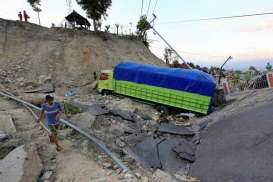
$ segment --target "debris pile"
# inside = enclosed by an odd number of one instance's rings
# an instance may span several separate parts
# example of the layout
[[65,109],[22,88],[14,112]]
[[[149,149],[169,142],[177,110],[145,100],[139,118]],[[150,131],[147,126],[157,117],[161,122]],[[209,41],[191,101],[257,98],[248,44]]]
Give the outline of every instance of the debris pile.
[[[169,123],[160,123],[159,114],[151,107],[143,112],[139,109],[134,109],[130,108],[126,110],[126,106],[115,106],[115,100],[110,96],[101,98],[100,103],[94,103],[85,108],[84,112],[77,114],[70,119],[74,124],[91,133],[103,141],[118,154],[119,154],[125,163],[134,171],[139,171],[141,167],[148,171],[151,169],[160,169],[174,174],[187,175],[190,165],[195,159],[195,144],[194,140],[199,131],[190,125],[188,126],[174,124],[165,119]],[[110,98],[114,100],[111,104],[106,101]],[[106,163],[108,169],[111,162],[103,162]],[[157,119],[153,114],[157,114]],[[182,121],[187,121],[186,119],[182,119]],[[139,163],[141,166],[139,169]],[[114,164],[112,164],[111,169]]]

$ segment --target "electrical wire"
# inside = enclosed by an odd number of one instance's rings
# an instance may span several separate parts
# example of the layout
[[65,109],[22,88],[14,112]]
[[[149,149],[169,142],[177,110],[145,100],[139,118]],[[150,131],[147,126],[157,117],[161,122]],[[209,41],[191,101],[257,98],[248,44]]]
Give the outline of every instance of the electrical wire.
[[153,10],[153,14],[154,14],[156,7],[158,3],[158,0],[156,0],[155,5]]
[[148,7],[146,15],[148,17],[150,7],[151,1],[152,0],[149,0],[149,2]]
[[142,16],[143,12],[143,0],[142,0],[141,7],[141,15],[139,16]]
[[[202,56],[210,58],[220,59],[227,58],[225,56],[213,55],[204,54],[200,53],[195,53],[190,51],[186,51],[182,50],[184,51],[178,50],[178,52],[182,52],[180,53],[191,55]],[[150,45],[150,47],[163,50],[166,48],[153,46]]]
[[220,17],[206,18],[196,19],[182,20],[174,21],[164,22],[156,24],[156,25],[171,24],[185,23],[196,22],[206,21],[215,20],[229,19],[240,18],[251,17],[258,16],[273,15],[273,12],[265,12],[263,13],[247,14],[242,15],[226,16]]

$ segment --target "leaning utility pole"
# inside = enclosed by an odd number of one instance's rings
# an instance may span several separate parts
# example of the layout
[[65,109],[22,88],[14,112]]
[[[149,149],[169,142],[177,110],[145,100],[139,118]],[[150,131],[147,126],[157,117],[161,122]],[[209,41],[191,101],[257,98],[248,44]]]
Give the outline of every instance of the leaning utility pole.
[[183,61],[184,65],[185,63],[187,67],[191,69],[193,68],[189,65],[188,64],[176,50],[168,43],[166,39],[164,39],[164,37],[160,34],[159,33],[151,24],[153,23],[156,18],[156,16],[154,13],[153,16],[154,17],[150,23],[149,22],[149,27],[147,28],[150,28],[164,41],[168,46],[172,51],[173,49],[173,51],[177,56],[179,58]]
[[226,63],[233,58],[231,57],[230,55],[222,65],[220,68],[219,79],[218,78],[218,83],[220,86],[221,78],[223,75],[223,68]]

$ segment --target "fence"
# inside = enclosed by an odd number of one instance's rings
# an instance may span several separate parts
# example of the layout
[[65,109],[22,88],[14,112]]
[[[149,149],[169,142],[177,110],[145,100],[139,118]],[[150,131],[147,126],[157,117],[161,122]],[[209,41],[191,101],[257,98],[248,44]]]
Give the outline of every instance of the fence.
[[257,89],[268,88],[268,84],[267,77],[266,73],[258,73],[254,75],[246,75],[249,77],[245,79],[240,78],[235,79],[231,77],[232,78],[228,78],[228,81],[230,89],[232,92],[235,91],[242,91],[252,89]]

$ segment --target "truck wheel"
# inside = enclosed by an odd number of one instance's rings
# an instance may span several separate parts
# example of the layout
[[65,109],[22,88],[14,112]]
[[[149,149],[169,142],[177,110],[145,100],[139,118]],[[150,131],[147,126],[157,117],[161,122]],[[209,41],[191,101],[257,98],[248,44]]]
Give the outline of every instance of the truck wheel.
[[162,116],[168,116],[169,112],[169,111],[168,107],[160,105],[158,105],[157,104],[156,109],[161,115]]
[[103,96],[105,96],[110,95],[110,91],[108,90],[102,90],[102,92],[101,92]]

